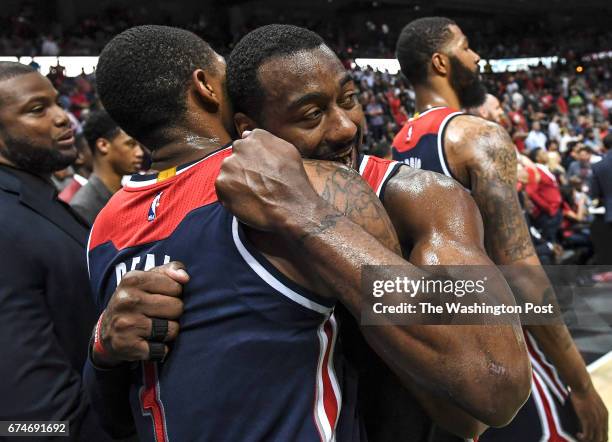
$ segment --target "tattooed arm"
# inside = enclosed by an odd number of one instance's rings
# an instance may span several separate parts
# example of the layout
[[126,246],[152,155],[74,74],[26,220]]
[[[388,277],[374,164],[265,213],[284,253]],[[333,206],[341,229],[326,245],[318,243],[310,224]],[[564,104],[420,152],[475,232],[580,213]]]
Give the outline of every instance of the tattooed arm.
[[[452,157],[461,157],[457,164],[463,163],[465,173],[458,173],[461,182],[470,189],[483,217],[485,229],[485,242],[488,253],[497,265],[507,265],[505,273],[518,302],[556,303],[554,292],[533,247],[516,191],[517,169],[515,148],[506,131],[499,126],[474,117],[462,116],[450,121],[446,137],[448,151]],[[574,343],[566,326],[562,325],[532,326],[525,327],[536,339],[545,354],[555,366],[564,380],[572,388],[572,399],[585,433],[601,434],[606,431],[607,413],[600,398],[595,391],[584,362]],[[469,144],[463,140],[472,140]]]
[[[407,278],[417,280],[429,275],[410,264],[380,243],[379,239],[389,245],[396,242],[394,235],[385,241],[384,236],[390,224],[378,199],[356,172],[339,165],[331,165],[337,170],[317,181],[316,175],[324,170],[323,165],[308,171],[315,187],[332,205],[318,196],[307,178],[298,153],[293,146],[264,131],[256,130],[249,137],[234,144],[234,153],[225,160],[216,184],[220,201],[245,223],[259,230],[279,233],[290,250],[294,250],[305,269],[311,270],[309,281],[316,274],[359,322],[364,310],[372,308],[374,297],[363,293],[361,285],[362,267],[367,265],[398,266]],[[507,424],[526,398],[529,389],[527,370],[511,371],[492,355],[481,351],[474,340],[465,340],[450,326],[440,333],[428,327],[386,326],[362,327],[362,332],[372,347],[405,384],[415,382],[455,403],[486,424],[496,426]],[[375,267],[375,279],[384,280],[396,275],[383,267]],[[379,226],[362,228],[360,222]]]

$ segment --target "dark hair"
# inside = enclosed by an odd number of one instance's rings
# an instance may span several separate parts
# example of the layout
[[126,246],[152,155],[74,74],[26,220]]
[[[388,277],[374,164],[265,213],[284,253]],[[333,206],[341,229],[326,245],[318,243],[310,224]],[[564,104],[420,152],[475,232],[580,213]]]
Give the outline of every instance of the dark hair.
[[448,26],[456,24],[450,19],[442,17],[426,17],[412,21],[402,29],[396,44],[396,56],[400,64],[402,72],[413,85],[424,83],[427,79],[429,63],[433,54],[440,51],[444,45],[448,42],[451,36],[451,32]]
[[18,62],[6,61],[0,61],[0,81],[4,81],[22,75],[34,73],[39,72],[30,66],[22,64]]
[[124,130],[138,140],[156,141],[148,144],[153,148],[164,142],[164,131],[172,126],[182,122],[186,108],[186,95],[190,80],[190,76],[197,68],[208,69],[213,65],[215,53],[205,41],[191,32],[182,29],[164,26],[146,25],[131,28],[114,37],[105,47],[100,55],[96,75],[96,80],[99,96],[109,114]]
[[317,34],[307,29],[291,25],[272,24],[260,27],[244,36],[237,44],[229,56],[227,68],[227,81],[228,93],[236,112],[243,112],[252,117],[259,115],[264,96],[264,90],[258,79],[258,69],[265,62],[274,57],[288,56],[300,51],[313,49],[325,44],[322,38]]
[[612,148],[612,133],[609,133],[609,134],[605,136],[603,140],[603,144],[606,150],[611,150]]
[[563,199],[570,207],[574,207],[575,206],[574,195],[575,190],[573,186],[569,185],[565,185],[561,187],[560,192]]
[[120,133],[120,128],[105,110],[100,110],[91,113],[86,120],[83,129],[83,134],[90,148],[94,155],[97,153],[96,145],[96,141],[101,138],[104,138],[110,141]]
[[536,162],[536,159],[539,152],[545,149],[538,147],[531,150],[528,155],[531,161]]
[[22,75],[34,73],[38,72],[32,67],[18,62],[6,61],[0,61],[0,81],[6,80]]

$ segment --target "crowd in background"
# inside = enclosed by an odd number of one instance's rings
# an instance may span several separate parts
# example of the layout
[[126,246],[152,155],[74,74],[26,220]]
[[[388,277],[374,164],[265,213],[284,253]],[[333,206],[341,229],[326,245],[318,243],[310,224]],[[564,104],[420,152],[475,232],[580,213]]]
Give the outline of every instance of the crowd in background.
[[[541,66],[515,73],[483,74],[488,91],[499,99],[504,113],[499,122],[507,129],[519,153],[519,190],[536,244],[541,244],[540,254],[545,263],[590,263],[593,253],[589,225],[593,218],[594,205],[590,195],[591,164],[600,160],[605,152],[604,141],[610,142],[612,115],[612,63],[607,60],[583,65],[558,65],[548,68]],[[395,135],[401,127],[415,112],[414,92],[401,77],[366,69],[355,68],[352,73],[360,88],[360,101],[366,114],[368,126],[365,148],[375,155],[388,156]],[[546,179],[547,170],[553,175],[558,189],[558,201],[549,202],[541,198],[537,183]]]
[[[201,14],[189,20],[178,23],[168,14],[152,18],[147,15],[147,10],[129,7],[109,7],[97,14],[83,17],[75,24],[67,26],[52,20],[38,8],[30,6],[26,2],[18,14],[4,15],[0,12],[0,55],[95,56],[114,35],[132,26],[147,23],[155,23],[179,26],[192,31],[205,39],[221,54],[228,54],[241,36],[262,25],[275,21],[307,27],[320,34],[340,56],[351,57],[393,58],[395,42],[402,25],[407,20],[406,13],[369,6],[364,11],[353,7],[349,14],[327,14],[323,17],[315,15],[305,18],[288,10],[270,11],[260,10],[238,13],[238,19],[232,20],[228,14]],[[522,22],[519,27],[512,18],[502,21],[470,14],[456,18],[463,29],[469,35],[472,46],[478,49],[483,58],[505,58],[555,55],[571,59],[583,55],[612,49],[612,31],[605,25],[598,25],[593,22],[587,27],[576,25],[570,17],[558,21],[551,30],[551,23],[536,18],[520,17]],[[402,21],[393,21],[400,16]]]
[[[541,258],[546,262],[589,263],[593,252],[589,227],[593,205],[589,195],[590,165],[603,155],[604,140],[611,130],[612,114],[612,59],[606,59],[583,62],[572,56],[574,50],[601,49],[610,41],[610,35],[585,32],[551,36],[549,41],[539,33],[537,40],[530,37],[513,38],[511,34],[495,40],[486,39],[486,31],[475,33],[472,39],[478,51],[484,46],[484,55],[495,56],[527,55],[547,51],[547,55],[565,53],[566,61],[548,68],[541,65],[519,72],[493,73],[485,69],[483,76],[488,92],[498,98],[504,111],[504,116],[500,122],[508,131],[521,155],[519,165],[520,191],[527,216],[532,221],[534,241],[543,243]],[[359,87],[359,100],[366,114],[367,126],[364,150],[382,157],[389,155],[393,138],[402,126],[415,112],[415,94],[409,84],[399,75],[375,71],[371,68],[360,69],[351,63],[354,54],[345,46],[358,47],[359,43],[352,43],[349,35],[340,49],[335,45]],[[135,14],[123,9],[116,9],[96,18],[84,19],[78,27],[67,33],[58,27],[45,34],[32,27],[27,16],[2,19],[6,25],[0,33],[0,53],[57,55],[62,54],[96,54],[112,35],[136,23]],[[100,108],[95,91],[95,76],[83,74],[75,78],[66,77],[61,66],[55,66],[47,75],[59,92],[61,105],[69,111],[77,132],[90,111]],[[538,222],[548,211],[552,214],[557,208],[544,207],[532,183],[543,173],[531,173],[534,163],[544,165],[555,177],[561,197],[561,216],[555,219],[552,227],[542,227]],[[379,39],[370,38],[380,50],[370,47],[368,55],[392,56],[390,31],[369,21],[366,25],[371,37],[382,35]],[[211,25],[201,20],[190,26],[196,33],[207,34]],[[70,170],[57,173],[57,183],[60,188],[71,179]],[[218,40],[216,46],[224,46],[227,52],[232,44]],[[321,29],[322,36],[330,38],[329,31]]]

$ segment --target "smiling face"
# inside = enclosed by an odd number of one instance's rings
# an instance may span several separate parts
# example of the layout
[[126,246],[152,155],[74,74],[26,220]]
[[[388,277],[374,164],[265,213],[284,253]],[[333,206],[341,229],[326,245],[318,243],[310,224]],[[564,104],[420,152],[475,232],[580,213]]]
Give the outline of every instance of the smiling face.
[[19,168],[38,174],[47,174],[65,168],[75,160],[77,155],[74,137],[67,114],[57,103],[58,94],[48,79],[37,73],[30,73],[11,78],[0,82],[0,155],[5,161]]
[[363,111],[357,100],[357,89],[351,78],[335,54],[327,46],[322,45],[315,49],[300,51],[288,56],[275,57],[263,63],[258,70],[258,79],[264,93],[263,103],[258,120],[260,127],[295,145],[304,158],[331,160],[339,161],[351,167],[356,167],[358,151],[362,134]]

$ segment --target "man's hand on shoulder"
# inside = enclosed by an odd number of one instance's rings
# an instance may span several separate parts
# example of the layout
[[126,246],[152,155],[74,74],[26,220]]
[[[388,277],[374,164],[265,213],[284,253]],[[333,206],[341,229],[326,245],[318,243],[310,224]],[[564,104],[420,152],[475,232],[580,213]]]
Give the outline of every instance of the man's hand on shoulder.
[[308,218],[308,211],[325,202],[315,192],[308,179],[298,150],[291,144],[260,128],[250,132],[245,132],[242,139],[234,142],[232,154],[224,160],[215,184],[219,201],[242,222],[258,230],[285,232],[288,221],[301,215]]
[[178,337],[179,327],[178,321],[183,311],[183,302],[180,298],[184,285],[190,280],[182,263],[172,262],[148,271],[132,271],[125,274],[96,325],[92,355],[92,359],[96,366],[109,368],[127,362],[156,359],[164,359],[170,349],[165,345]]

